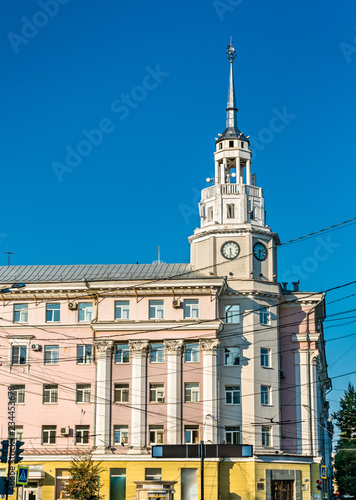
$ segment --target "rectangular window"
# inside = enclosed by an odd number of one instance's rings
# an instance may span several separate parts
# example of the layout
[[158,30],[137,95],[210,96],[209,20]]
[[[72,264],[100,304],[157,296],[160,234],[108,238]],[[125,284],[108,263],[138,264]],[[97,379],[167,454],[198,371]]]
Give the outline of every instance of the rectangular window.
[[76,393],[76,402],[79,403],[90,403],[91,399],[91,385],[89,384],[77,384]]
[[75,444],[88,444],[89,442],[89,431],[90,427],[87,425],[79,425],[75,427]]
[[115,319],[129,319],[129,301],[115,301]]
[[199,300],[197,299],[187,299],[185,300],[184,301],[184,319],[188,319],[190,318],[195,319],[199,317]]
[[164,344],[160,343],[152,343],[150,347],[150,362],[153,363],[164,363]]
[[16,323],[27,323],[28,321],[28,304],[14,304],[13,315],[13,322]]
[[92,360],[92,345],[84,345],[80,344],[78,345],[77,346],[77,364],[91,364]]
[[261,404],[264,405],[270,405],[271,403],[271,387],[269,386],[261,386]]
[[185,402],[199,402],[199,383],[185,383]]
[[240,364],[240,348],[238,347],[231,347],[227,348],[224,348],[224,365],[227,366],[239,366]]
[[89,302],[80,302],[78,305],[78,321],[81,322],[88,322],[92,321],[93,311],[93,304]]
[[240,306],[236,304],[232,305],[226,305],[225,308],[225,323],[239,324],[240,322]]
[[262,426],[262,446],[269,447],[271,446],[271,427],[269,426]]
[[60,322],[60,304],[58,303],[47,303],[46,306],[46,322]]
[[261,348],[261,366],[264,367],[269,367],[271,366],[271,362],[270,358],[271,354],[271,349]]
[[162,479],[162,469],[160,468],[146,468],[145,471],[145,479],[146,481],[151,480],[156,480],[161,481]]
[[129,363],[129,346],[126,342],[126,344],[116,344],[115,347],[115,363],[119,364],[120,363]]
[[270,316],[269,311],[267,307],[263,307],[262,309],[261,307],[259,312],[260,318],[260,324],[267,325],[269,324],[270,320]]
[[125,403],[129,402],[129,384],[115,384],[114,389],[114,402],[117,403]]
[[213,219],[213,207],[208,207],[208,212],[207,210],[208,215],[207,219],[209,220],[207,221],[212,221]]
[[233,204],[228,204],[226,205],[227,213],[227,217],[228,219],[232,219],[235,218],[235,205]]
[[59,346],[45,346],[44,349],[44,364],[47,365],[57,365],[59,361]]
[[17,404],[24,404],[25,402],[25,385],[14,385],[16,386],[11,386],[13,387],[13,391],[12,391],[15,397],[15,399],[14,403]]
[[115,425],[114,428],[114,444],[128,444],[128,426],[122,425]]
[[225,403],[228,405],[236,405],[240,404],[240,386],[225,386]]
[[243,150],[244,146],[244,142],[241,142],[241,147]]
[[186,363],[194,363],[199,362],[199,343],[197,342],[195,343],[189,343],[185,344],[185,348],[184,357]]
[[150,402],[158,402],[163,403],[165,399],[165,397],[164,384],[150,384],[149,399]]
[[233,427],[225,427],[225,443],[228,444],[232,444],[236,445],[241,443],[240,428],[240,426],[235,426]]
[[52,444],[56,444],[56,426],[42,426],[42,444],[45,445]]
[[164,301],[162,300],[150,300],[149,303],[149,319],[163,319],[164,317]]
[[8,438],[11,439],[15,439],[21,441],[23,440],[23,427],[22,425],[20,426],[15,426],[15,428],[10,428],[9,430],[9,434]]
[[234,141],[229,141],[229,147],[232,148],[234,147]]
[[12,346],[12,355],[11,364],[14,365],[25,365],[27,362],[27,346]]
[[43,387],[43,403],[46,404],[57,404],[58,402],[58,385],[49,385],[45,384]]
[[163,425],[150,425],[149,428],[149,438],[150,444],[163,444],[164,442],[164,429]]
[[199,426],[185,426],[184,431],[185,440],[185,444],[192,444],[199,443]]

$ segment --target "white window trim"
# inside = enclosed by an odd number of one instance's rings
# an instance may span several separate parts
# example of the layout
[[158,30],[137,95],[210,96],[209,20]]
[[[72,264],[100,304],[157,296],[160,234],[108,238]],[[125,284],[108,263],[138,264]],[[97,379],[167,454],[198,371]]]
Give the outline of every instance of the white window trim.
[[[91,393],[92,387],[91,389],[91,384],[77,384],[76,389],[76,403],[79,404],[90,404],[91,402]],[[83,401],[78,401],[78,394],[81,393],[83,397]],[[89,401],[85,401],[85,394],[89,394]],[[85,387],[79,387],[81,386],[87,386]]]
[[[262,386],[261,384],[261,388],[260,392],[261,396],[260,395],[261,401],[261,405],[264,406],[273,406],[272,403],[272,393],[271,386]],[[268,402],[266,403],[262,403],[262,394],[267,395]],[[266,391],[262,391],[262,387],[267,387],[268,390]]]
[[[42,440],[41,438],[42,443],[41,444],[43,445],[50,446],[54,446],[58,443],[56,443],[57,439],[56,432],[57,434],[57,427],[52,425],[43,425],[42,428]],[[46,432],[48,432],[48,438],[50,438],[50,434],[54,431],[55,435],[54,437],[55,437],[54,443],[50,443],[50,439],[48,439],[45,443],[44,438],[44,432],[45,428],[49,428],[47,427],[51,427],[51,429],[47,429]]]
[[[261,445],[266,448],[270,448],[273,446],[272,435],[272,426],[263,426],[261,428]],[[269,439],[269,443],[268,445],[264,444],[262,444],[263,442],[263,434],[268,434],[263,431],[263,427],[268,428]]]
[[[75,445],[81,446],[90,444],[90,426],[88,425],[76,425],[74,431],[74,441]],[[88,433],[88,442],[86,443],[83,442],[84,431],[85,432],[87,431]],[[81,442],[78,442],[77,440],[77,436],[78,430],[81,434]],[[84,428],[78,429],[78,427],[86,427]]]
[[[199,403],[200,401],[200,383],[189,382],[184,384],[184,402],[187,403]],[[193,400],[193,394],[197,394],[197,400]],[[191,394],[190,395],[190,400],[187,400],[187,393]],[[190,385],[195,385],[192,387],[187,387]]]
[[[118,321],[126,321],[130,319],[130,301],[128,300],[116,300],[114,303],[114,319]],[[120,318],[116,317],[116,311],[119,310],[121,311],[121,316]],[[128,311],[128,314],[127,318],[123,317],[122,312],[124,311]],[[120,305],[120,303],[127,303],[124,305]]]
[[[233,346],[229,347],[229,346],[223,348],[223,366],[228,367],[232,367],[236,368],[236,367],[241,365],[241,350],[239,346]],[[239,360],[238,364],[227,364],[226,361],[226,349],[237,349],[239,350],[238,359]]]
[[[79,302],[78,305],[78,311],[77,322],[80,323],[89,323],[93,320],[94,310],[94,306],[92,302],[91,303],[87,302]],[[79,317],[80,310],[85,311],[85,318],[84,320],[80,320]],[[87,319],[88,310],[90,310],[89,303],[91,307],[91,319]],[[89,305],[82,309],[80,309],[80,308],[80,304],[87,304]]]
[[[44,384],[43,387],[43,404],[48,405],[53,405],[58,404],[58,384]],[[53,393],[57,392],[57,400],[56,402],[48,401],[50,402],[45,402],[45,390],[50,391],[50,395],[52,396]],[[50,386],[52,387],[51,389],[47,388],[46,390],[46,386]],[[52,388],[56,385],[56,389]],[[53,398],[49,398],[51,399]]]
[[[164,300],[157,299],[151,299],[153,300],[149,300],[149,320],[163,320],[164,318]],[[158,311],[162,311],[162,317],[158,317],[157,314]],[[154,311],[154,316],[151,317],[151,309],[155,310]],[[162,304],[158,304],[154,302],[162,302]]]
[[[114,384],[114,403],[119,404],[125,404],[129,403],[130,399],[130,393],[129,384]],[[123,391],[127,392],[128,396],[128,400],[127,401],[123,401],[122,396]],[[120,391],[121,398],[120,399],[122,400],[118,401],[116,399],[116,393],[119,392]],[[119,387],[121,386],[126,386],[124,387]]]
[[[128,344],[116,344],[114,348],[114,363],[117,364],[129,364],[130,362],[130,349]],[[129,360],[127,361],[116,361],[116,355],[118,350],[119,350],[123,351],[121,352],[128,351],[129,355]],[[118,345],[119,346],[125,347],[125,349],[118,349]],[[123,360],[123,355],[122,358]]]
[[[241,386],[237,385],[239,386],[225,386],[225,405],[232,406],[230,405],[237,406],[241,404]],[[238,393],[239,401],[238,403],[234,403],[234,392],[236,392]],[[227,393],[231,393],[231,403],[228,403],[227,400]],[[228,389],[228,387],[237,387],[237,389]]]
[[[24,372],[29,372],[29,358],[31,342],[34,336],[25,335],[23,336],[8,336],[9,344],[8,359],[8,363],[9,373],[13,370],[20,370]],[[19,346],[27,346],[26,357],[26,363],[22,364],[12,365],[12,346],[18,347]]]
[[[149,387],[149,402],[152,403],[160,403],[160,404],[165,402],[165,388],[164,383],[151,383]],[[151,390],[155,395],[155,399],[151,399]]]
[[[261,348],[260,354],[261,366],[263,368],[269,369],[272,368],[272,362],[271,349],[269,348]],[[267,365],[262,364],[262,349],[269,351],[267,355],[269,364]],[[266,356],[266,354],[263,355]]]
[[[162,427],[158,429],[157,428],[153,429],[151,427],[153,426],[149,426],[149,439],[150,443],[148,444],[152,445],[163,444],[164,442],[164,426],[160,426]],[[158,443],[157,440],[157,435],[158,433],[162,433],[163,435],[162,443]],[[155,434],[155,441],[150,441],[150,436],[151,432],[154,432]],[[155,427],[157,427],[156,425]]]
[[[183,311],[184,319],[195,319],[195,320],[199,319],[199,299],[184,299],[183,304]],[[192,301],[196,302],[194,304],[190,304],[191,300]],[[192,312],[196,310],[196,315]]]
[[[187,363],[199,363],[200,361],[200,344],[197,342],[193,343],[192,341],[192,343],[188,343],[185,345],[184,356],[184,362]],[[187,360],[186,358],[186,354],[190,351],[191,353],[191,357],[195,357],[193,353],[197,353],[197,360]],[[196,349],[188,349],[186,348],[190,345],[193,345],[197,347]]]
[[[113,440],[115,445],[118,445],[123,443],[124,445],[128,445],[129,443],[129,429],[128,425],[122,425],[118,424],[120,425],[114,425],[113,430]],[[115,441],[115,430],[119,430],[120,434],[120,439],[119,441]],[[127,436],[125,436],[125,439],[127,439],[127,441],[123,441],[123,437],[122,434],[123,432],[127,432]]]

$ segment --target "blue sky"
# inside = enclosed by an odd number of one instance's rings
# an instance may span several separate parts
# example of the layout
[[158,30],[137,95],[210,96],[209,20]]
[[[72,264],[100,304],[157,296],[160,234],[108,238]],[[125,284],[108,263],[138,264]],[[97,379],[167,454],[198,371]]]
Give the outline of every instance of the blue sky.
[[[6,265],[5,249],[13,251],[12,264],[147,263],[157,259],[157,247],[161,246],[161,258],[167,262],[189,262],[188,237],[198,224],[197,201],[213,168],[214,137],[225,129],[225,110],[229,68],[225,50],[231,34],[237,51],[235,70],[239,128],[254,139],[253,171],[257,173],[257,184],[264,188],[269,226],[286,241],[354,217],[355,148],[354,121],[356,114],[356,2],[348,0],[338,4],[305,0],[282,2],[255,0],[175,1],[135,2],[67,0],[50,1],[14,0],[4,7],[0,20],[0,54],[3,65],[1,82],[2,111],[2,198],[3,214],[0,226],[0,257]],[[279,280],[301,280],[301,288],[308,291],[324,290],[355,280],[355,225],[279,249]],[[325,325],[325,339],[356,333],[355,297],[343,298],[356,292],[356,285],[328,293],[328,320]],[[330,377],[354,370],[356,335],[327,344]],[[355,375],[334,380],[330,398],[334,407],[349,379],[356,381]],[[82,144],[86,134],[101,127],[102,131],[90,134],[94,144],[90,151]],[[273,118],[282,114],[285,122],[278,132],[271,129]],[[82,151],[68,167],[66,157],[71,148]],[[57,175],[52,167],[57,162]]]

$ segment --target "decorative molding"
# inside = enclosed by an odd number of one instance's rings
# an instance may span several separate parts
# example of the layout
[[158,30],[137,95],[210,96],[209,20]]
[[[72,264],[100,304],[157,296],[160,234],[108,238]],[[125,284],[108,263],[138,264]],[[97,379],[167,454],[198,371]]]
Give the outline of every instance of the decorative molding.
[[184,341],[182,340],[164,340],[164,345],[167,350],[168,354],[182,354],[184,347]]
[[220,343],[220,340],[218,339],[209,339],[205,340],[201,340],[200,343],[202,350],[206,352],[216,352],[217,349]]
[[174,322],[162,320],[138,321],[125,320],[116,322],[98,323],[92,323],[93,332],[109,332],[128,331],[136,333],[137,337],[142,332],[149,331],[147,332],[170,330],[174,328],[174,331],[209,330],[219,331],[223,322],[219,320],[211,320],[200,322],[192,323],[192,319],[188,320],[182,320]]
[[111,354],[113,349],[114,342],[113,341],[99,340],[95,340],[93,343],[94,346],[97,350],[99,354]]
[[129,341],[129,346],[131,350],[135,353],[145,353],[148,351],[149,347],[149,342],[145,340],[131,340],[133,341]]

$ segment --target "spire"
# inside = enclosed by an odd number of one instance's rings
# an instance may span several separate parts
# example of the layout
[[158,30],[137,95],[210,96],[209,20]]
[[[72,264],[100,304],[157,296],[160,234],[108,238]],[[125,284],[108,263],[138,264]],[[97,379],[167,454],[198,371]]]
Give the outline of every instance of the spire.
[[232,128],[237,129],[237,112],[238,110],[236,106],[235,92],[234,83],[233,66],[233,62],[236,57],[236,53],[234,48],[232,44],[232,38],[230,38],[230,43],[227,48],[227,55],[230,62],[230,73],[229,84],[227,106],[227,110],[226,108],[227,113],[226,128]]

